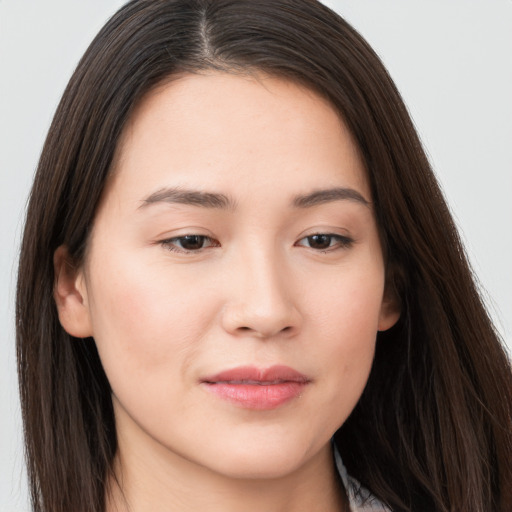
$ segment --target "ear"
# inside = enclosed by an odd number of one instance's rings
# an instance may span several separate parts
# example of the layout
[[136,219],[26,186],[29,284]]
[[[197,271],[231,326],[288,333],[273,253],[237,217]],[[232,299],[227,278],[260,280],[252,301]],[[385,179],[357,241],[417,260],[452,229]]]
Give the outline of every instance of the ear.
[[399,302],[394,293],[393,293],[386,289],[383,299],[379,315],[378,331],[385,331],[389,329],[395,325],[399,318],[401,313],[400,308]]
[[61,246],[54,252],[54,297],[58,312],[60,322],[65,331],[69,334],[75,337],[82,338],[92,336],[92,326],[90,318],[84,274],[82,268],[77,268],[69,254],[67,247]]

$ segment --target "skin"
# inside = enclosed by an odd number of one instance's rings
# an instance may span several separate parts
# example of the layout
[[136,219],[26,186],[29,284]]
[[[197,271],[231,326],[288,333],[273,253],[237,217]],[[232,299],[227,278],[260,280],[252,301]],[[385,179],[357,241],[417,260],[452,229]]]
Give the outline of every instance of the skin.
[[[56,279],[55,296],[63,328],[76,337],[93,336],[112,388],[119,447],[114,467],[120,485],[113,484],[107,510],[154,511],[343,511],[344,501],[333,466],[330,439],[349,415],[365,387],[373,359],[377,331],[390,328],[399,316],[385,292],[385,266],[364,168],[357,149],[342,120],[325,100],[300,86],[276,78],[209,73],[181,77],[149,93],[134,112],[119,144],[115,166],[96,216],[84,264],[76,269],[63,246],[55,254]],[[202,377],[247,364],[264,369],[275,364],[288,365],[309,378],[300,395],[273,410],[256,410],[235,405],[205,390]],[[231,202],[228,206],[176,203],[176,189],[221,194]],[[351,189],[349,197],[328,197],[297,206],[297,199],[322,190]],[[200,235],[190,249],[184,250],[185,235]],[[174,200],[163,198],[162,190],[172,188]]]

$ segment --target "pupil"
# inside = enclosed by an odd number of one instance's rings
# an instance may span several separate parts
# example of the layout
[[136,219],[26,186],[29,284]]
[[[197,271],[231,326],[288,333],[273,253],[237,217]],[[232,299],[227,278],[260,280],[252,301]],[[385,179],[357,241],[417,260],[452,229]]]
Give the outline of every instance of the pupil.
[[201,249],[204,243],[204,236],[196,235],[188,235],[181,238],[181,245],[184,249],[189,250],[194,250]]
[[327,235],[321,235],[315,235],[308,237],[308,240],[310,247],[317,249],[325,249],[329,247],[331,242],[331,236]]

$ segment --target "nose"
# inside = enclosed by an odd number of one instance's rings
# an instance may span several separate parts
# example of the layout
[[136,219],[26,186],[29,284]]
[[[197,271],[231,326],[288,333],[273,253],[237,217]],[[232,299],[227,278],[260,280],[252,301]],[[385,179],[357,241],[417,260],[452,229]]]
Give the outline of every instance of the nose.
[[293,279],[286,267],[285,263],[276,256],[260,250],[240,258],[235,265],[230,268],[231,291],[222,311],[222,324],[224,329],[231,334],[237,336],[246,336],[258,338],[291,337],[299,332],[302,322],[302,317],[297,306],[297,297],[293,290],[294,286]]

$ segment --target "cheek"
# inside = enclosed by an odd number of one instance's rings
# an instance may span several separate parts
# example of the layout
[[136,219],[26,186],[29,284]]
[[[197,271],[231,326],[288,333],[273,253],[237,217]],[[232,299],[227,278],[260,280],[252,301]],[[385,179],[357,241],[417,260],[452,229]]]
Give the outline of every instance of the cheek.
[[341,340],[340,345],[361,349],[364,344],[364,340],[375,339],[378,328],[384,289],[384,273],[380,264],[372,265],[361,265],[360,268],[348,267],[337,272],[333,272],[329,278],[323,280],[324,287],[315,286],[303,291],[306,300],[305,309],[311,322],[316,324],[332,339]]
[[334,281],[329,293],[310,297],[310,302],[315,305],[311,310],[311,323],[319,334],[315,338],[312,334],[309,339],[317,339],[317,354],[322,358],[321,365],[325,379],[324,407],[337,417],[334,421],[340,425],[344,422],[359,399],[366,384],[373,362],[384,284],[381,271],[372,272],[371,266],[370,271],[358,274],[345,275]]
[[112,263],[106,258],[102,260],[101,271],[94,274],[95,278],[90,287],[94,292],[90,299],[90,308],[95,341],[106,372],[114,390],[116,381],[130,383],[127,375],[136,379],[137,383],[157,386],[160,373],[168,378],[170,369],[180,375],[193,360],[203,335],[215,314],[215,306],[188,286],[189,280],[181,279],[179,273],[174,273],[171,279],[153,267],[119,257]]

